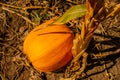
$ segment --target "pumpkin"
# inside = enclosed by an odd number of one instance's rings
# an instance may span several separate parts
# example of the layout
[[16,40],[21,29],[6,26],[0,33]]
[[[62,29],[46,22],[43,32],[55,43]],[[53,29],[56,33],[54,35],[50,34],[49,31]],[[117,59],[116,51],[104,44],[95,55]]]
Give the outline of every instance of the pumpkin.
[[72,31],[68,28],[68,26],[64,24],[58,25],[52,24],[54,25],[50,25],[54,20],[55,19],[50,19],[52,20],[49,20],[33,29],[27,36],[24,41],[24,45],[23,46],[24,52],[28,57],[34,67],[38,70],[44,72],[48,72],[57,70],[61,68],[67,64],[72,58],[72,52],[73,40],[74,36]]

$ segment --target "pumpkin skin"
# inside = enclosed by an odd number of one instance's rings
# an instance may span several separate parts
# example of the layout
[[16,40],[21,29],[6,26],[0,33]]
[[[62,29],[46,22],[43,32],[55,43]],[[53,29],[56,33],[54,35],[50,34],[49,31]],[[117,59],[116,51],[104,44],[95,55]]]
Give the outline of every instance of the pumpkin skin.
[[[54,19],[50,19],[52,20],[49,20],[33,29],[28,35],[24,41],[23,47],[24,51],[24,52],[28,57],[30,61],[31,61],[33,66],[38,70],[43,72],[47,72],[54,71],[58,69],[59,69],[67,64],[72,58],[72,52],[73,40],[74,36],[72,31],[68,28],[69,27],[63,24],[61,25],[48,25],[54,21]],[[42,27],[47,27],[45,28]],[[41,29],[42,28],[44,29]]]

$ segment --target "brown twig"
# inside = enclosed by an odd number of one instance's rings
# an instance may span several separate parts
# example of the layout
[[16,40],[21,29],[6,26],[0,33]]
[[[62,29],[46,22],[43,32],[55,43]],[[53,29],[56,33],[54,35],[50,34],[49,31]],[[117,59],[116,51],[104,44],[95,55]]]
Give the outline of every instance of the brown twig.
[[16,12],[5,7],[2,7],[2,9],[11,13],[15,13],[19,16],[21,17],[28,22],[33,25],[37,25],[36,24],[27,18],[18,13],[16,13]]
[[109,13],[106,17],[106,18],[113,17],[120,11],[120,4],[118,4],[114,6],[113,11],[109,12]]
[[1,5],[8,7],[14,8],[21,9],[21,7],[11,5],[3,3],[0,2]]
[[0,4],[7,7],[11,7],[12,8],[25,10],[30,9],[39,9],[44,7],[41,6],[33,6],[21,7],[11,5],[3,3],[0,2]]
[[22,10],[34,9],[40,9],[44,7],[40,6],[30,6],[28,7],[23,7]]

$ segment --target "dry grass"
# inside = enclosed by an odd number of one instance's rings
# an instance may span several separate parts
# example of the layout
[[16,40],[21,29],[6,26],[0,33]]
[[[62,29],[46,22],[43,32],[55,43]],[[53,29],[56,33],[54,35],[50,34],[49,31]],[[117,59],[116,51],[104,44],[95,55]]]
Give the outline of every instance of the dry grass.
[[[34,0],[13,0],[5,1],[7,0],[2,0],[0,6],[0,57],[0,80],[30,80],[58,80],[62,77],[64,76],[65,69],[58,72],[49,73],[45,73],[39,72],[33,68],[33,67],[27,58],[23,53],[23,52],[22,48],[24,39],[29,32],[33,29],[35,24],[38,25],[47,20],[55,16],[60,16],[70,7],[74,5],[81,4],[85,3],[85,0]],[[120,50],[120,13],[119,13],[111,20],[109,19],[102,21],[97,30],[96,30],[92,40],[87,50],[88,54],[88,62],[87,67],[84,72],[83,77],[79,77],[79,79],[92,80],[119,80],[120,78],[120,54],[119,56]],[[80,19],[81,18],[70,21],[70,22],[66,24],[68,25],[72,28],[74,32],[78,32],[79,30],[75,27],[80,27],[81,23],[80,24]],[[108,0],[110,1],[106,1],[111,4],[111,6],[117,3],[120,3],[119,0]],[[107,57],[101,57],[98,55],[101,55],[103,54]],[[34,8],[31,6],[40,6]]]

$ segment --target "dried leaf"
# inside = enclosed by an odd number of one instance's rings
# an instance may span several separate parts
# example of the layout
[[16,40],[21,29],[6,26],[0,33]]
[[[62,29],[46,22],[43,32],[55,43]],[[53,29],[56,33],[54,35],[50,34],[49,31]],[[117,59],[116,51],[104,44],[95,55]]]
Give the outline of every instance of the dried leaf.
[[97,13],[98,15],[98,11],[104,6],[104,0],[86,0],[86,5],[87,11],[85,17],[86,24],[88,24],[90,19],[96,15]]
[[86,0],[86,6],[87,10],[86,15],[86,19],[84,20],[86,20],[93,16],[94,8],[94,7],[96,0]]
[[66,23],[71,20],[76,18],[84,16],[86,12],[86,6],[84,5],[78,5],[71,7],[69,10],[64,13],[64,15],[59,18],[57,18],[59,19],[52,24],[62,24]]
[[83,44],[83,40],[78,32],[77,34],[76,32],[75,37],[73,41],[73,43],[74,47],[73,45],[72,49],[73,59],[81,50],[81,45]]
[[84,40],[86,32],[87,32],[87,30],[85,26],[84,22],[82,23],[81,34],[81,38]]

